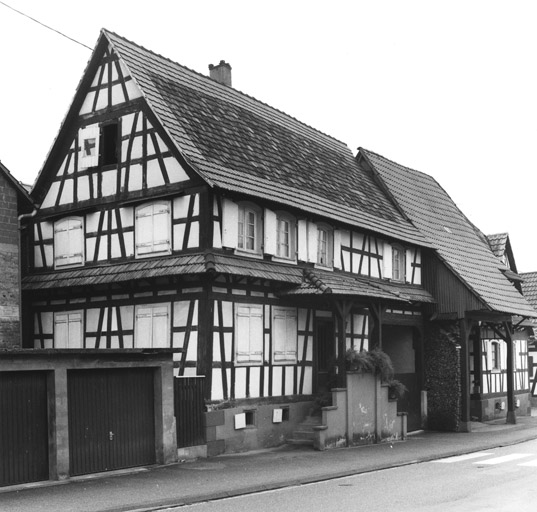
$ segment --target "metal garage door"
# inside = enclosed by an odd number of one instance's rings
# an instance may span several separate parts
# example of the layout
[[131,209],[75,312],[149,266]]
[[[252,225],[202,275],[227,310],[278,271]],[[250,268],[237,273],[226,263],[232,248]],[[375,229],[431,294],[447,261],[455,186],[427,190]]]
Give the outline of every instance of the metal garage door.
[[2,372],[0,376],[0,486],[45,480],[49,479],[48,446],[47,377],[46,372]]
[[77,475],[111,470],[155,463],[154,388],[154,370],[147,368],[130,368],[126,369],[86,370],[68,371],[69,446],[70,452],[70,475]]

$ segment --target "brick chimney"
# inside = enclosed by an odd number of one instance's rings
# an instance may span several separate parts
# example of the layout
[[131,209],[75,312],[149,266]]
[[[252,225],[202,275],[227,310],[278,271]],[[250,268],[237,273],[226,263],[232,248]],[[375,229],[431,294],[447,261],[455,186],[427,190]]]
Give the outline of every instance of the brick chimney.
[[210,74],[210,78],[224,85],[231,87],[232,84],[231,79],[231,66],[222,59],[218,65],[209,65]]

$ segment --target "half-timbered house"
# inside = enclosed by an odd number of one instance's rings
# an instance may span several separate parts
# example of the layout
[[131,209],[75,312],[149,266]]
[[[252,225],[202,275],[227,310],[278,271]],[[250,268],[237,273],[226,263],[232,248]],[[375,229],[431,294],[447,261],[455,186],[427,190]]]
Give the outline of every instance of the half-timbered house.
[[[523,321],[536,317],[537,313],[521,294],[520,283],[508,237],[492,236],[490,241],[470,222],[440,185],[430,176],[403,166],[368,151],[360,150],[359,156],[378,176],[386,190],[403,212],[435,248],[434,253],[429,253],[423,272],[423,285],[438,301],[430,311],[427,339],[428,352],[427,375],[429,423],[436,428],[446,428],[447,424],[464,431],[471,428],[470,419],[485,420],[505,415],[509,421],[516,421],[515,409],[526,415],[529,404],[527,372],[527,333]],[[452,400],[456,392],[446,395],[444,388],[450,386],[450,376],[454,391],[461,384],[460,403]]]
[[[200,75],[112,33],[103,31],[57,138],[31,193],[40,210],[31,224],[31,263],[23,282],[26,300],[25,345],[36,348],[120,349],[161,347],[173,350],[177,381],[204,385],[205,406],[216,413],[207,418],[208,454],[280,444],[311,410],[316,392],[344,383],[345,349],[380,345],[384,336],[410,390],[410,429],[422,426],[422,304],[435,301],[422,285],[422,252],[432,246],[381,190],[370,170],[361,167],[346,145],[230,87],[230,65],[211,66],[211,78]],[[399,324],[405,333],[398,337],[392,329]]]
[[[528,364],[530,383],[531,403],[534,414],[537,409],[537,344],[535,336],[537,333],[537,322],[535,319],[532,323],[533,331],[533,336],[530,337],[528,345]],[[537,308],[537,272],[530,272],[528,273],[521,273],[520,276],[522,279],[522,290],[525,297],[536,310]]]

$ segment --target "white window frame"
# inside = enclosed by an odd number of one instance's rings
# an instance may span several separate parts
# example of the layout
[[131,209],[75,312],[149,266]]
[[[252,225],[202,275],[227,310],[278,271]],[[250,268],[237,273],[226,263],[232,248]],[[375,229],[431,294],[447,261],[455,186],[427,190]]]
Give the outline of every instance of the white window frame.
[[496,372],[501,370],[502,366],[501,356],[502,354],[500,341],[496,340],[491,340],[490,344],[491,358],[490,357],[491,365],[491,370]]
[[72,267],[83,266],[85,262],[85,238],[84,221],[83,217],[68,217],[54,222],[54,268],[68,268]]
[[273,364],[296,364],[298,359],[298,319],[297,308],[289,307],[274,306],[272,309],[272,358]]
[[399,282],[405,282],[406,278],[406,253],[405,249],[401,246],[397,244],[392,244],[392,280]]
[[[170,303],[155,303],[151,304],[136,305],[135,309],[134,322],[134,348],[171,348],[170,342],[171,338],[170,317]],[[164,336],[161,343],[155,344],[155,338],[158,319],[165,317]],[[140,323],[142,320],[150,322],[149,329],[149,340]]]
[[[54,331],[53,329],[54,345],[55,349],[84,349],[84,315],[82,310],[78,310],[74,311],[54,312]],[[65,339],[61,338],[62,331],[60,326],[65,324],[66,329],[65,334]]]
[[[171,201],[154,201],[156,202],[146,203],[139,205],[135,208],[135,258],[143,258],[171,254],[172,250],[171,229],[172,220]],[[156,226],[160,228],[163,221],[165,221],[165,234],[163,239],[156,239]],[[147,220],[148,222],[143,222],[139,219]],[[150,227],[143,225],[141,224],[150,224]]]
[[[317,231],[317,266],[328,268],[333,268],[333,257],[334,253],[333,244],[333,229],[327,225],[323,224],[318,224]],[[325,249],[325,261],[323,261],[323,254],[322,247],[324,243]],[[323,240],[322,233],[326,233],[326,240]]]
[[[238,251],[252,254],[261,254],[262,227],[261,210],[256,206],[250,203],[240,203],[238,209],[238,213],[237,248]],[[253,228],[253,233],[246,233],[246,226],[249,226]],[[253,222],[249,222],[252,220],[249,216],[253,216]],[[252,243],[246,243],[251,239]]]
[[250,365],[262,365],[264,358],[264,307],[260,304],[249,304],[235,303],[234,328],[234,350],[235,364],[239,366]]

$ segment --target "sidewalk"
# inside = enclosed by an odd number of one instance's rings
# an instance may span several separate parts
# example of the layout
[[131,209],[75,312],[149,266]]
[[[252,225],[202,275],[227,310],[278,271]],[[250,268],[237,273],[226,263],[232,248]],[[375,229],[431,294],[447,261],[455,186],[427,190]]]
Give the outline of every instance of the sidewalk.
[[75,512],[151,510],[266,490],[298,485],[398,466],[417,463],[438,458],[514,444],[537,438],[537,417],[517,417],[517,425],[506,425],[503,420],[485,424],[473,423],[473,433],[446,433],[422,432],[409,436],[408,441],[391,444],[383,444],[318,452],[310,448],[285,446],[277,449],[234,455],[226,455],[160,467],[143,468],[76,478],[63,482],[48,482],[0,489],[0,511],[5,512]]

